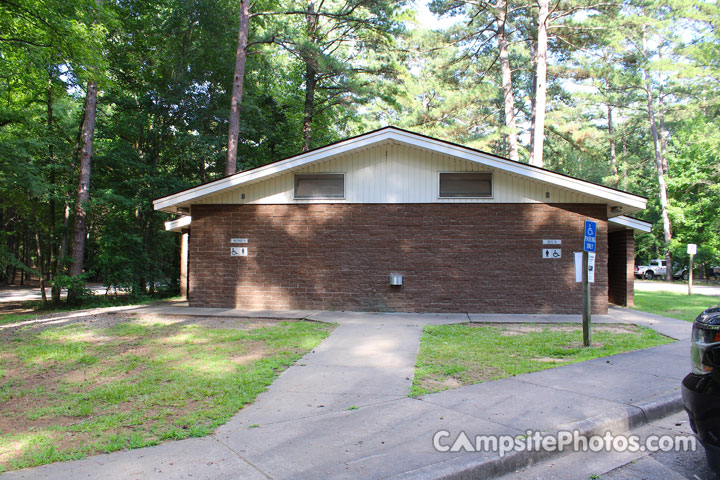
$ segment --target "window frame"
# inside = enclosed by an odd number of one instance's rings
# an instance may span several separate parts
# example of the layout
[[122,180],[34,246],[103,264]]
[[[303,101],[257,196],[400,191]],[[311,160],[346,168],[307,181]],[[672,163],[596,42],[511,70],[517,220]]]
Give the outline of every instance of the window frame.
[[[311,173],[295,173],[293,177],[293,200],[300,200],[311,201],[314,200],[342,200],[346,199],[346,177],[345,172],[313,172]],[[343,188],[343,192],[341,196],[326,196],[328,195],[320,196],[297,196],[298,177],[307,176],[326,176],[342,176]]]
[[[487,200],[494,199],[494,172],[490,171],[438,171],[437,180],[437,198],[440,200],[464,199],[481,200]],[[441,196],[441,178],[442,174],[486,174],[490,175],[490,196]]]

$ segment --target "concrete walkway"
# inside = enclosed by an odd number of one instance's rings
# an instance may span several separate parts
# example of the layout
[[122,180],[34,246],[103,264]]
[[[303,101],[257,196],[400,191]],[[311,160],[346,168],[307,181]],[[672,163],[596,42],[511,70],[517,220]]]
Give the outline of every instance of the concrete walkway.
[[[408,397],[422,327],[427,324],[498,320],[496,316],[380,314],[333,312],[303,312],[310,319],[334,321],[340,324],[321,345],[283,373],[255,403],[241,411],[210,437],[165,443],[160,446],[91,457],[83,460],[49,465],[5,474],[1,478],[240,478],[244,479],[367,478],[457,478],[482,477],[504,473],[548,454],[517,452],[499,459],[496,453],[438,452],[433,447],[433,435],[441,429],[450,432],[449,442],[463,430],[468,435],[523,435],[529,429],[550,432],[574,428],[584,433],[624,430],[679,410],[679,382],[689,369],[689,323],[613,307],[607,317],[592,317],[599,322],[637,322],[675,335],[683,340],[672,344],[437,393],[414,399]],[[137,310],[169,314],[189,314],[188,307],[148,306]],[[520,321],[578,321],[578,316],[521,316]],[[215,315],[230,315],[234,312],[216,310]]]

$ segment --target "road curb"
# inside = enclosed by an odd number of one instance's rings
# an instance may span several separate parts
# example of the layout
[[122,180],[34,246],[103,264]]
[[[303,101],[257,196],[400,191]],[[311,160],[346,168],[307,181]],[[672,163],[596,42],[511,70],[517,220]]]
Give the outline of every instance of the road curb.
[[632,404],[636,407],[640,408],[643,412],[645,419],[643,423],[649,423],[666,417],[683,410],[684,407],[680,390],[668,394],[662,395],[648,401]]
[[[390,477],[395,480],[469,480],[483,478],[490,478],[505,475],[547,459],[571,454],[573,451],[516,451],[501,457],[486,458],[481,460],[470,458],[466,455],[409,472]],[[619,434],[679,412],[683,407],[680,391],[676,391],[659,396],[647,401],[635,403],[606,414],[577,421],[546,433],[555,435],[560,431],[577,431],[580,436],[604,435],[608,430]]]

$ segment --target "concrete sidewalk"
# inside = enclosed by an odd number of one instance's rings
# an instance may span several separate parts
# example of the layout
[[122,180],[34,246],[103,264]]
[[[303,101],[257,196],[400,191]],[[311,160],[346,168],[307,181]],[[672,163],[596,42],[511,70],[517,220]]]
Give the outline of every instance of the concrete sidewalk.
[[[1,478],[241,478],[245,479],[362,478],[465,478],[503,474],[549,454],[534,452],[516,452],[499,459],[496,453],[438,452],[433,447],[433,434],[442,429],[450,433],[443,443],[451,443],[462,430],[468,435],[524,435],[528,429],[549,432],[577,429],[582,433],[620,432],[680,409],[679,384],[689,367],[689,338],[691,324],[614,307],[606,317],[593,316],[597,322],[638,323],[667,332],[682,340],[672,344],[437,393],[414,399],[407,397],[422,327],[427,324],[498,320],[497,316],[377,314],[334,312],[302,312],[306,318],[339,322],[339,326],[321,345],[283,373],[255,403],[241,411],[210,437],[166,443],[160,446],[91,457],[84,460],[49,465],[5,474]],[[518,316],[517,321],[578,321],[576,316]],[[188,314],[188,307],[148,306],[140,310],[157,313]]]

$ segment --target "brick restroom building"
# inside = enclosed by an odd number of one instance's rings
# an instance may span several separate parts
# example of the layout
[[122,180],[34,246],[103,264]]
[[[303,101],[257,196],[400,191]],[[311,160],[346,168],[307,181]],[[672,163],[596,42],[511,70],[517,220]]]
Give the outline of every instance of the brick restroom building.
[[582,251],[585,219],[595,220],[598,226],[595,282],[591,285],[593,313],[607,313],[608,303],[630,306],[633,302],[634,231],[649,231],[650,225],[626,215],[646,208],[646,198],[393,127],[387,127],[155,200],[155,209],[181,215],[166,224],[166,229],[181,232],[181,284],[191,306],[255,309],[304,309],[425,312],[519,313],[578,313],[582,310],[580,284],[575,282],[574,252]]

